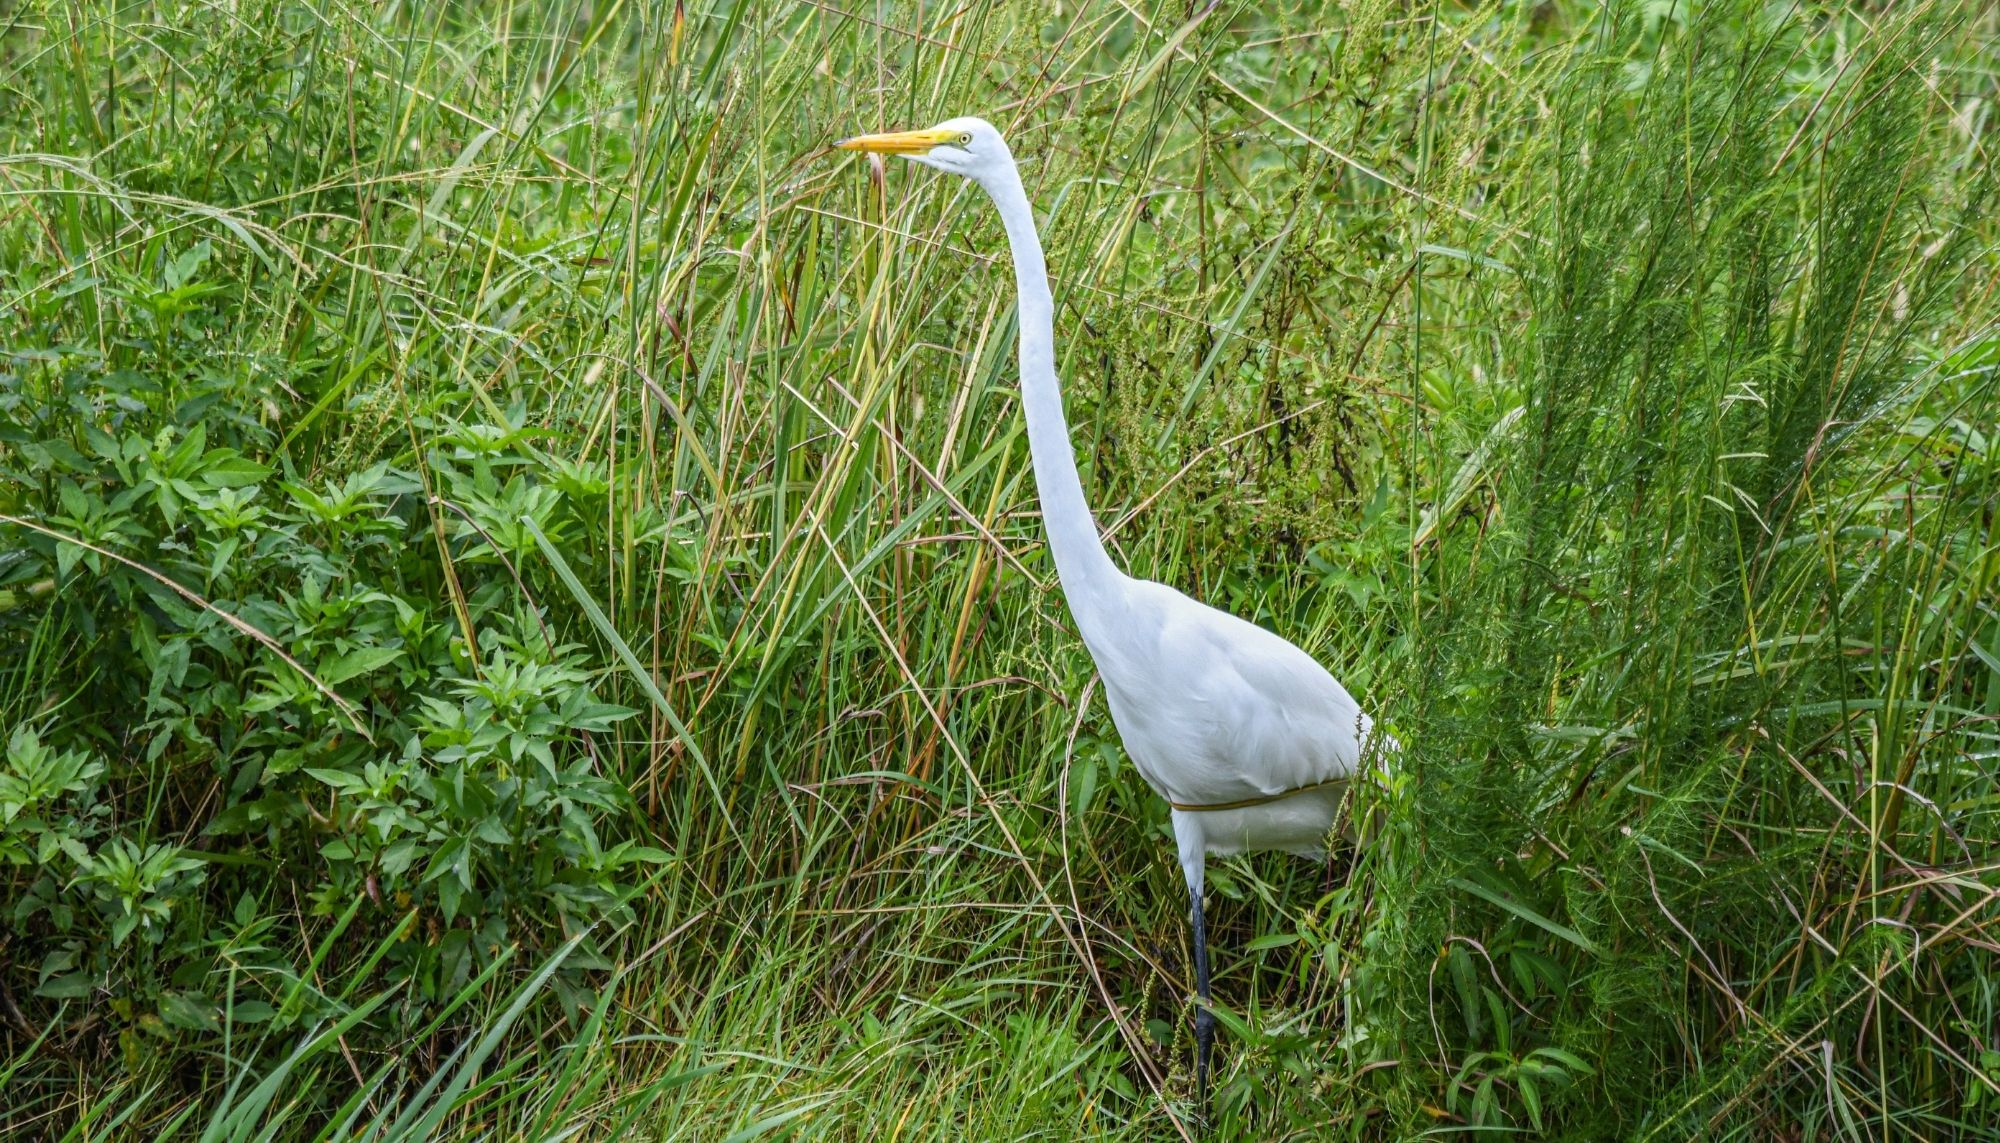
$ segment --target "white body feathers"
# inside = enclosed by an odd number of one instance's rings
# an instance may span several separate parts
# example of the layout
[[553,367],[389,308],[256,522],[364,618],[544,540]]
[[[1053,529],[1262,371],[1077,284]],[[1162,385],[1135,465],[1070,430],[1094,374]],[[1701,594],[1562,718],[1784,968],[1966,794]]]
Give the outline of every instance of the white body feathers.
[[1099,538],[1077,474],[1054,364],[1053,302],[1033,213],[1010,152],[997,131],[981,119],[951,119],[933,131],[959,141],[912,159],[974,179],[989,193],[1006,227],[1019,290],[1019,350],[1023,402],[1044,523],[1067,600],[1105,684],[1110,709],[1128,753],[1146,779],[1165,799],[1183,806],[1226,804],[1316,788],[1258,805],[1210,811],[1174,810],[1173,819],[1181,863],[1192,893],[1200,896],[1204,855],[1271,848],[1309,855],[1321,851],[1341,804],[1343,787],[1320,785],[1355,773],[1373,724],[1346,690],[1314,659],[1276,634],[1198,602],[1166,585],[1129,577],[1113,566]]

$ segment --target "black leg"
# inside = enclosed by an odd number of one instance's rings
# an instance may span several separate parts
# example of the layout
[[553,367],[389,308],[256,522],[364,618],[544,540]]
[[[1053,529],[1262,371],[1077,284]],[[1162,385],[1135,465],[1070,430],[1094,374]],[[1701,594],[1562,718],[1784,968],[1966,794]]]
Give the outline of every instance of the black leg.
[[1205,1104],[1208,1082],[1208,1075],[1216,1020],[1209,1006],[1211,997],[1209,963],[1203,911],[1200,890],[1190,890],[1193,947],[1198,995],[1200,1000],[1194,1022],[1197,1053],[1197,1084],[1199,1100]]

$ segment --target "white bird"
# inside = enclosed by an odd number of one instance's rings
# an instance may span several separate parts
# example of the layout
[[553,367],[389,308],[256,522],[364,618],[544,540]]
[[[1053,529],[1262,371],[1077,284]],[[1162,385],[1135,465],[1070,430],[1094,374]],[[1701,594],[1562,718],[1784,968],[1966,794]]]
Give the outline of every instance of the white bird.
[[1022,398],[1043,520],[1063,591],[1087,648],[1100,671],[1113,720],[1138,771],[1172,807],[1171,821],[1189,894],[1197,991],[1197,1090],[1205,1095],[1214,1030],[1203,908],[1204,856],[1267,849],[1321,857],[1350,779],[1371,740],[1372,721],[1337,680],[1301,648],[1254,624],[1203,604],[1167,585],[1127,576],[1107,556],[1083,492],[1068,434],[1055,364],[1052,296],[1033,212],[1009,148],[999,131],[982,119],[965,116],[926,130],[859,136],[836,144],[841,149],[894,155],[974,181],[989,194],[1004,224],[1016,273]]

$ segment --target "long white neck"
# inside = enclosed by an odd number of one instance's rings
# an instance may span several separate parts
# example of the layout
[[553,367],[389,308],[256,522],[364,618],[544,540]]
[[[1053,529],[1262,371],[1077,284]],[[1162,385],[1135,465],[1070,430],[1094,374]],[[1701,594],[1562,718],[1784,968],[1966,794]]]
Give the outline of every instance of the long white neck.
[[1067,427],[1055,361],[1052,294],[1031,206],[1017,173],[1010,167],[1004,175],[984,182],[1000,214],[1010,243],[1018,290],[1019,361],[1023,404],[1044,525],[1061,583],[1080,624],[1088,627],[1098,613],[1090,604],[1101,602],[1122,578],[1103,548],[1082,488]]

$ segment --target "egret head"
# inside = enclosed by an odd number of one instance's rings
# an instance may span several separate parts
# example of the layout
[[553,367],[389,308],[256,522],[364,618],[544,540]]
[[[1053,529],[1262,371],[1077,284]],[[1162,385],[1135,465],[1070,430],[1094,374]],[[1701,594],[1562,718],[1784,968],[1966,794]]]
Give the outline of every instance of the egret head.
[[1011,153],[999,131],[986,121],[976,117],[961,117],[948,120],[930,129],[860,136],[844,140],[835,145],[840,149],[898,155],[929,167],[963,176],[985,185],[992,179],[1003,177],[1014,169]]

